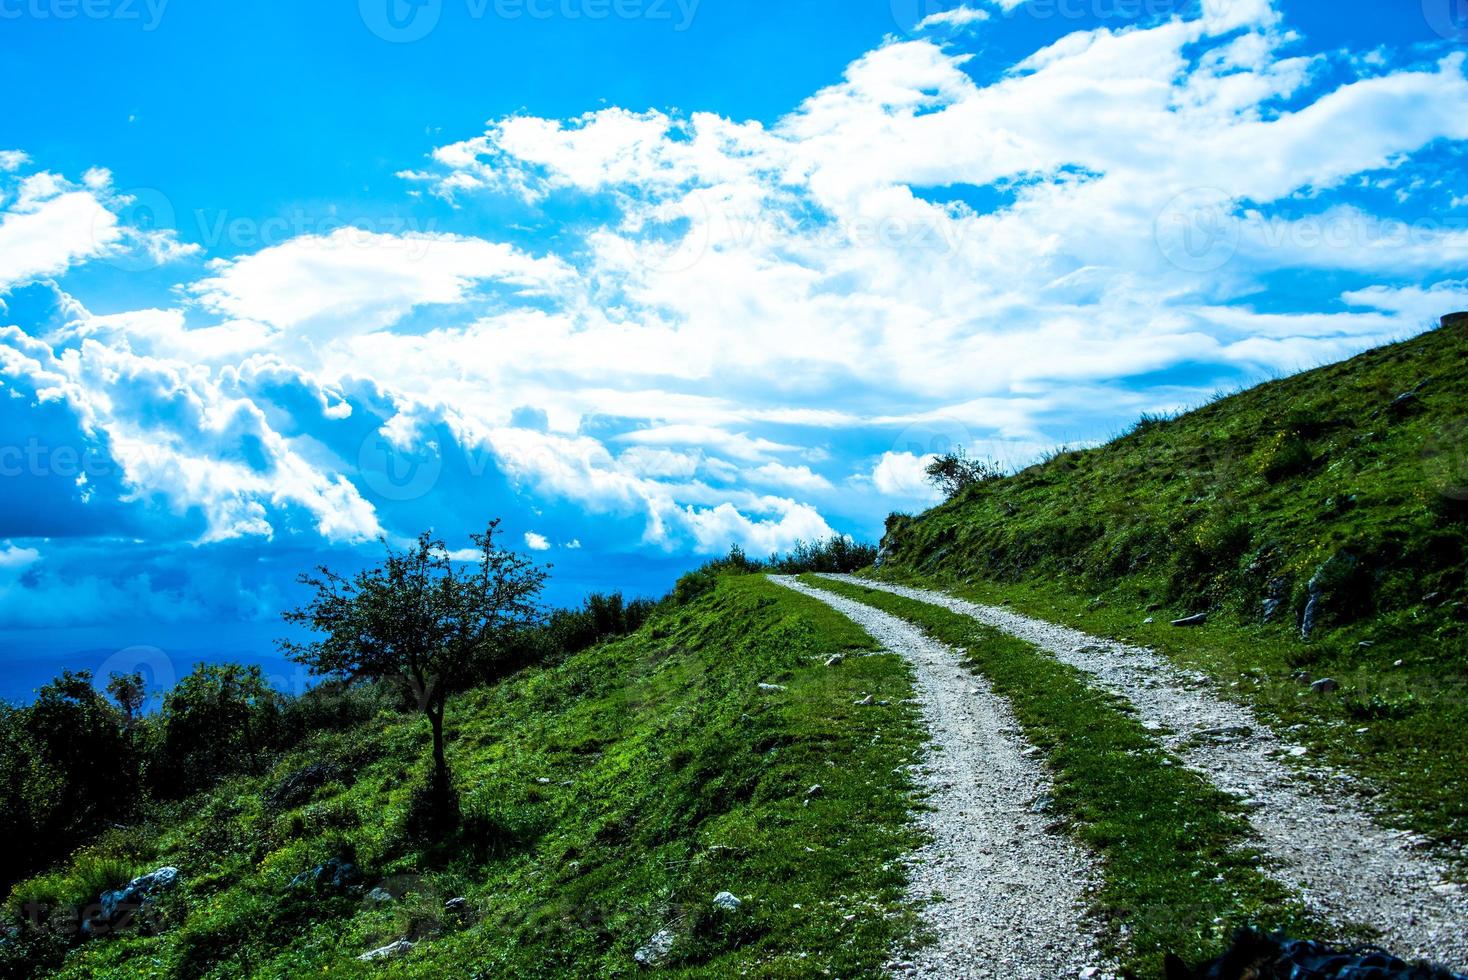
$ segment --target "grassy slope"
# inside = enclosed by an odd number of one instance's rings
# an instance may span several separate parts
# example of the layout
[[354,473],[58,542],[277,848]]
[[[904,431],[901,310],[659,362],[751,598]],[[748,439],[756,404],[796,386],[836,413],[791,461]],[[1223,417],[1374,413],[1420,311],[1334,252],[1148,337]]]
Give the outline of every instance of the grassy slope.
[[[897,703],[911,694],[906,667],[893,656],[852,657],[836,670],[822,666],[829,653],[873,646],[868,637],[835,612],[757,577],[723,579],[714,593],[653,620],[642,632],[451,703],[452,755],[468,811],[501,831],[480,854],[471,847],[437,859],[411,846],[398,831],[410,784],[423,765],[427,731],[421,719],[388,713],[354,732],[305,747],[264,780],[240,780],[159,816],[154,826],[112,835],[69,869],[16,890],[80,902],[94,893],[98,865],[121,862],[132,871],[177,864],[186,883],[170,902],[173,925],[159,936],[95,940],[74,951],[59,974],[66,977],[351,975],[533,977],[636,974],[632,951],[658,929],[671,926],[680,936],[669,975],[869,976],[911,928],[899,858],[915,844],[907,819],[910,788],[903,773],[920,741],[910,710],[874,714],[851,706],[866,691]],[[406,895],[385,908],[367,908],[360,896],[293,899],[286,885],[296,873],[343,851],[354,855],[372,885],[381,881]],[[298,807],[274,810],[261,797],[285,775],[322,758],[356,774],[325,786]],[[427,937],[411,955],[391,965],[358,964],[357,954],[406,935]],[[473,910],[467,925],[446,921],[441,904],[451,896],[467,896]],[[710,900],[723,889],[746,900],[733,915],[714,913]],[[787,685],[785,692],[760,693],[759,681]],[[826,792],[806,804],[806,789],[819,782]]]
[[[894,518],[889,525],[883,575],[945,587],[982,602],[1008,601],[1026,612],[1155,647],[1188,667],[1205,670],[1277,723],[1292,728],[1328,759],[1367,776],[1384,791],[1380,803],[1399,820],[1444,842],[1468,838],[1468,619],[1464,574],[1468,548],[1468,327],[1459,325],[1232,396],[1175,420],[1145,422],[1134,432],[1094,450],[1066,453],[1009,478],[982,485],[917,518]],[[1312,577],[1337,554],[1355,558],[1331,566],[1321,627],[1304,641],[1299,628]],[[1291,677],[1300,670],[1343,682],[1335,694],[1312,695]],[[1169,618],[1203,610],[1213,613],[1206,628],[1172,629]],[[1263,622],[1263,601],[1273,594],[1283,600],[1272,621]],[[1417,393],[1393,407],[1399,394]]]
[[938,640],[966,652],[970,666],[987,677],[997,692],[1009,700],[1028,740],[1044,750],[1055,779],[1054,812],[1072,823],[1078,836],[1102,859],[1103,885],[1092,901],[1120,963],[1145,977],[1161,976],[1163,954],[1173,951],[1195,961],[1220,953],[1234,929],[1247,924],[1319,935],[1319,923],[1310,922],[1287,892],[1264,874],[1262,856],[1248,844],[1245,819],[1234,802],[1170,756],[1118,700],[1092,687],[1087,677],[1027,643],[942,608],[863,587],[806,576],[810,585],[842,594],[915,623]]

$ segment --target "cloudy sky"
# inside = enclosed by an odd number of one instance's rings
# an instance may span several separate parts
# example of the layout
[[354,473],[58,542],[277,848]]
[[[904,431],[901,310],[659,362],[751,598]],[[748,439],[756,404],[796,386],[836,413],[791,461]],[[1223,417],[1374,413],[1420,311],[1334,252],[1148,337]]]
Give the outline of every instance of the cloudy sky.
[[554,564],[557,601],[605,588],[661,594],[678,571],[736,543],[760,555],[833,532],[875,539],[887,512],[925,507],[924,458],[955,444],[1017,466],[1049,447],[1102,441],[1140,413],[1194,405],[1214,391],[1319,364],[1419,331],[1468,302],[1468,21],[1456,0],[971,0],[361,0],[356,4],[171,5],[164,0],[0,1],[0,81],[14,94],[0,117],[0,639],[11,697],[66,660],[89,667],[135,657],[267,656],[296,571],[323,560],[348,568],[428,526],[459,545],[491,515],[505,519],[506,542]]

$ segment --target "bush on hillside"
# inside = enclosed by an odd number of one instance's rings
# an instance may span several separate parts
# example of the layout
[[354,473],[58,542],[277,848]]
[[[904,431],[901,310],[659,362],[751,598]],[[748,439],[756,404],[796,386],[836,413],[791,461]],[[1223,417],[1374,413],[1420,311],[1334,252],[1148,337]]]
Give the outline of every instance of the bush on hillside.
[[400,709],[400,700],[387,685],[373,683],[345,684],[338,681],[329,681],[305,691],[297,697],[283,700],[281,720],[283,745],[291,745],[315,732],[348,730],[375,717],[381,712]]
[[1003,470],[995,460],[969,458],[961,446],[952,451],[935,458],[925,469],[928,481],[941,492],[945,500],[952,500],[972,486],[1003,478]]
[[1314,465],[1314,458],[1304,437],[1295,431],[1282,431],[1271,438],[1262,449],[1259,470],[1261,475],[1271,483],[1278,483],[1306,472]]
[[268,684],[258,666],[223,665],[199,665],[166,695],[158,725],[160,741],[157,766],[152,774],[155,787],[166,796],[181,796],[204,789],[228,774],[259,771],[278,744],[282,733],[282,698]]
[[783,556],[777,555],[771,557],[767,567],[782,574],[827,573],[849,574],[874,564],[878,553],[876,546],[834,534],[830,539],[815,542],[798,541],[790,552]]
[[1126,434],[1130,436],[1141,435],[1162,427],[1174,417],[1165,413],[1150,413],[1144,412],[1131,426]]
[[44,833],[53,823],[50,782],[40,764],[35,747],[24,731],[25,710],[0,704],[0,835],[8,844],[0,850],[0,892],[4,892],[11,883],[42,866],[49,855],[41,852]]
[[572,654],[591,647],[605,640],[636,632],[657,607],[656,602],[646,599],[624,600],[621,592],[608,594],[594,593],[588,596],[580,608],[557,610],[551,614],[544,628],[545,640],[553,650],[560,654]]
[[722,576],[749,574],[763,570],[763,564],[748,557],[741,547],[733,545],[726,557],[711,561],[679,578],[670,597],[672,605],[683,606],[712,591]]
[[7,846],[0,848],[0,891],[96,835],[98,828],[132,813],[139,801],[138,788],[141,754],[125,728],[123,718],[92,685],[90,673],[66,671],[39,691],[35,703],[23,708],[0,707],[0,831]]

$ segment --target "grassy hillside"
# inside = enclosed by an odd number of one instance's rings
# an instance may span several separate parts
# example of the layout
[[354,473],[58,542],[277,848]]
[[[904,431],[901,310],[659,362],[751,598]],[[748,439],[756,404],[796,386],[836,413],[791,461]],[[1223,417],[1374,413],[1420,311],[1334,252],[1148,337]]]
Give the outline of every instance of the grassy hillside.
[[[1228,397],[1176,419],[1143,419],[1132,432],[1096,449],[1060,454],[1013,476],[977,484],[926,514],[889,520],[881,574],[941,585],[983,601],[1009,601],[1026,611],[1157,647],[1188,667],[1208,671],[1229,691],[1315,743],[1322,755],[1371,778],[1392,814],[1445,842],[1468,838],[1468,661],[1468,325],[1460,322],[1411,340]],[[1201,629],[1175,629],[1170,619],[1208,612]],[[1302,681],[1329,677],[1342,685],[1334,692],[1314,693]]]
[[[428,728],[419,716],[387,709],[347,732],[321,732],[258,777],[237,778],[179,804],[156,806],[139,825],[111,830],[56,871],[19,884],[6,903],[7,933],[0,943],[0,973],[11,976],[109,977],[454,976],[631,976],[639,971],[633,953],[662,929],[675,936],[664,968],[667,975],[871,976],[912,925],[902,903],[901,855],[913,846],[905,769],[918,744],[906,668],[894,655],[852,656],[837,670],[823,666],[833,652],[872,649],[870,638],[825,607],[753,576],[721,578],[704,596],[662,606],[640,632],[459,698],[450,710],[451,757],[464,801],[465,829],[445,846],[425,846],[404,830],[409,791],[428,751]],[[138,933],[78,941],[76,908],[95,901],[101,890],[166,865],[179,868],[180,884],[160,901]],[[292,879],[335,858],[355,865],[361,880],[293,886]],[[417,946],[398,960],[361,964],[358,955],[405,937]],[[737,911],[716,910],[712,899],[725,890],[743,900]],[[866,692],[893,703],[881,712],[852,706]],[[394,897],[379,904],[367,893],[376,886]]]

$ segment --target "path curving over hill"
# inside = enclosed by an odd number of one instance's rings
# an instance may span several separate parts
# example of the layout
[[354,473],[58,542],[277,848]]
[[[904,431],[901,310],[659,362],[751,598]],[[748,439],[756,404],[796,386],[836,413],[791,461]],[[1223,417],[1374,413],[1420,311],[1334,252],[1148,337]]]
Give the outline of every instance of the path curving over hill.
[[1034,980],[1105,975],[1084,910],[1084,892],[1098,878],[1090,855],[1071,839],[1047,831],[1034,805],[1048,790],[1048,777],[1034,750],[1025,741],[1006,701],[962,665],[960,654],[892,615],[804,585],[789,577],[771,576],[773,581],[821,601],[857,623],[888,651],[909,662],[932,746],[915,777],[929,794],[919,822],[931,839],[909,859],[909,896],[919,904],[939,895],[942,900],[925,906],[923,916],[937,940],[907,960],[889,964],[893,974],[926,977]]
[[1460,971],[1468,967],[1468,888],[1447,867],[1422,850],[1412,835],[1378,826],[1350,791],[1351,777],[1336,770],[1284,760],[1302,752],[1263,725],[1247,707],[1211,694],[1206,676],[1184,673],[1154,651],[1103,639],[1002,608],[968,602],[945,593],[841,575],[822,576],[875,589],[949,609],[1031,643],[1066,663],[1095,677],[1102,686],[1134,704],[1142,723],[1162,733],[1169,749],[1224,790],[1249,800],[1250,818],[1264,848],[1279,865],[1279,878],[1302,893],[1308,905],[1328,919],[1365,925],[1381,933],[1381,943],[1398,955],[1434,959]]

